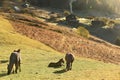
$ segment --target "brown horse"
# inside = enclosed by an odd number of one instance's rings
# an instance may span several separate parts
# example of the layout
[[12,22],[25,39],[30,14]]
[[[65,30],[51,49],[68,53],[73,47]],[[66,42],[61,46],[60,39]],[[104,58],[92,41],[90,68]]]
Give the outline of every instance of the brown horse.
[[[21,59],[20,56],[20,49],[16,50],[15,50],[11,53],[9,63],[7,67],[8,71],[7,74],[9,75],[10,74],[12,70],[14,65],[15,65],[15,72],[16,74],[19,67],[19,71],[21,71],[20,64]],[[14,73],[14,70],[13,71]]]
[[52,62],[47,66],[50,67],[55,67],[55,68],[63,66],[64,61],[63,58],[61,59],[57,62]]
[[74,56],[70,53],[68,53],[65,55],[66,65],[66,69],[67,71],[72,69],[72,64],[74,60]]

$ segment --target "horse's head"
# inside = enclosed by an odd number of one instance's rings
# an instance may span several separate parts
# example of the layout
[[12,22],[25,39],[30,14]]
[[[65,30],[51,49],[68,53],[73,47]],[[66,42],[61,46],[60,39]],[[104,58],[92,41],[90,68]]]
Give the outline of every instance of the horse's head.
[[12,69],[8,63],[7,67],[8,73],[7,71],[8,76],[10,74]]
[[19,49],[17,50],[12,51],[14,52],[18,52],[18,53],[22,50]]
[[59,62],[64,63],[64,59],[62,57],[59,61]]

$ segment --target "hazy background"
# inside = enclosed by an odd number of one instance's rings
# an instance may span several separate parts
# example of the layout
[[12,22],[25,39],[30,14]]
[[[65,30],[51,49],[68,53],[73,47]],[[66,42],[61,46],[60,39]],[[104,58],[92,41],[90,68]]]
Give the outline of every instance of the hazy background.
[[[120,0],[76,0],[76,1],[72,3],[72,5],[73,11],[77,13],[77,12],[81,14],[84,14],[92,16],[94,15],[95,16],[100,16],[98,15],[103,16],[101,15],[106,16],[119,17],[120,11],[120,7],[119,3],[120,5]],[[71,0],[26,0],[32,5],[33,5],[41,7],[45,7],[57,9],[66,10],[70,10],[70,8],[69,4]]]
[[[82,14],[82,12],[87,13],[92,15],[90,16],[98,14],[97,15],[101,14],[100,15],[104,14],[106,16],[115,14],[115,15],[117,14],[118,15],[120,14],[120,10],[119,7],[120,9],[119,3],[120,5],[120,0],[76,0],[76,1],[72,3],[72,7],[74,12],[80,11]],[[9,0],[12,1],[21,2],[25,2],[25,1],[31,4],[32,5],[42,7],[52,8],[62,10],[70,10],[70,6],[69,4],[71,0]],[[10,1],[8,0],[0,0],[0,6],[6,1]]]

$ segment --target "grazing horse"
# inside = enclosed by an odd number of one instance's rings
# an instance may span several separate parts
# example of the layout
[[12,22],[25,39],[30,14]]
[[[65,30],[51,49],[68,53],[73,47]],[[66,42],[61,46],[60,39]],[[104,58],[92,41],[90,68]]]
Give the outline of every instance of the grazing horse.
[[67,71],[72,69],[72,64],[74,60],[74,56],[70,53],[68,53],[65,55],[66,65],[66,69]]
[[[19,67],[19,73],[21,71],[20,64],[21,59],[20,56],[20,49],[16,50],[15,50],[11,53],[9,63],[7,67],[8,71],[7,74],[9,75],[10,74],[12,70],[14,65],[15,65],[15,72],[16,74]],[[14,73],[14,70],[13,71]]]
[[47,66],[50,67],[55,67],[55,68],[63,66],[64,61],[63,58],[61,59],[57,62],[52,62]]

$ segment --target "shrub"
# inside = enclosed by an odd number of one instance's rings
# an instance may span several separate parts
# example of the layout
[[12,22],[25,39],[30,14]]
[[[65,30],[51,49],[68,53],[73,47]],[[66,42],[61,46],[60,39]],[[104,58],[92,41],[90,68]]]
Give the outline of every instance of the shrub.
[[115,41],[115,44],[119,46],[120,46],[120,37],[117,37]]
[[86,28],[82,27],[78,27],[77,29],[77,33],[81,36],[86,37],[84,38],[89,38],[89,34],[90,35],[88,30]]
[[64,12],[64,16],[66,16],[70,15],[70,12],[66,10]]

